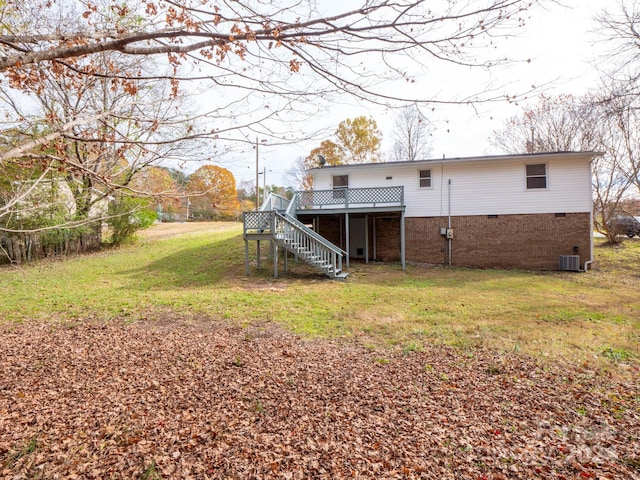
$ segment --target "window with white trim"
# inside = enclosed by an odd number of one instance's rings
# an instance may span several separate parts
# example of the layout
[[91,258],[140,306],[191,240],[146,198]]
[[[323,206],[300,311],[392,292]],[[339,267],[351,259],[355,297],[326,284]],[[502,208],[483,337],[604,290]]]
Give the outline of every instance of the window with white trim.
[[422,188],[427,188],[431,187],[431,171],[432,170],[429,169],[425,170],[419,170],[419,187]]
[[547,189],[547,164],[527,164],[526,167],[526,189]]
[[349,181],[348,180],[348,175],[334,175],[332,179],[333,181],[333,188],[335,189],[344,188],[348,188]]
[[345,192],[349,185],[348,175],[334,175],[332,179],[333,185],[333,198],[338,199],[345,198]]

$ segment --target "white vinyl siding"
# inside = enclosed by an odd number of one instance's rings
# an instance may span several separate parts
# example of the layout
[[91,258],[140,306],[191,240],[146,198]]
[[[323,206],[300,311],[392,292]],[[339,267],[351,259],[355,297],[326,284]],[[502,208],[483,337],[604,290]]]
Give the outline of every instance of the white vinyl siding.
[[[546,166],[547,188],[526,189],[526,164],[544,163],[537,158],[532,161],[521,157],[465,161],[431,162],[425,165],[431,172],[431,188],[421,188],[416,180],[417,172],[415,161],[402,164],[332,167],[325,170],[321,168],[313,171],[315,189],[332,189],[332,175],[349,174],[349,188],[366,188],[388,186],[403,186],[407,217],[444,216],[448,215],[448,180],[451,179],[451,215],[488,215],[590,212],[592,205],[590,155],[553,154],[543,160]],[[386,180],[390,175],[393,180]]]

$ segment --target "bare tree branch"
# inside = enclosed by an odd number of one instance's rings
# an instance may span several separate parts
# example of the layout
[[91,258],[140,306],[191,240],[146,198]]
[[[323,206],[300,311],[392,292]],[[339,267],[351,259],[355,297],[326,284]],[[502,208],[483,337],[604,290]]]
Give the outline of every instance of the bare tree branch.
[[510,34],[525,23],[527,12],[540,0],[467,0],[434,3],[427,0],[362,0],[360,7],[343,11],[333,2],[313,4],[299,0],[248,1],[136,0],[121,2],[107,0],[85,3],[56,0],[23,0],[5,4],[0,42],[0,107],[6,118],[5,144],[0,146],[0,175],[16,177],[15,183],[0,182],[0,205],[14,223],[32,210],[19,183],[66,184],[74,199],[76,219],[58,222],[60,226],[76,225],[90,214],[110,193],[144,195],[144,185],[131,185],[138,173],[172,159],[210,159],[232,148],[231,144],[250,145],[257,136],[273,145],[285,145],[312,137],[320,127],[308,119],[339,96],[392,106],[482,102],[513,99],[508,94],[480,87],[477,94],[447,97],[388,86],[401,79],[409,86],[433,65],[446,64],[490,68],[503,60],[484,55],[500,36]]

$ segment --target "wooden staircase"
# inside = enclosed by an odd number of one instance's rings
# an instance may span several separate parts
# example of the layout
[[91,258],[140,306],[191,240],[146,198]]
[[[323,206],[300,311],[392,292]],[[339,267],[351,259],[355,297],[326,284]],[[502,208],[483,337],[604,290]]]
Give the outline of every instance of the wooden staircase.
[[276,212],[275,217],[276,225],[274,239],[278,245],[293,254],[297,259],[301,259],[307,263],[331,278],[338,279],[345,279],[349,274],[342,271],[342,259],[345,252],[294,218],[288,215],[282,215]]
[[254,240],[258,241],[267,240],[274,242],[274,276],[277,276],[277,249],[281,248],[293,254],[296,260],[302,260],[327,276],[334,279],[345,279],[348,275],[343,269],[343,259],[347,253],[299,221],[292,215],[286,211],[286,206],[281,203],[282,198],[278,196],[278,206],[270,197],[263,205],[260,211],[243,213],[245,249],[245,263],[247,275],[249,271],[248,252],[248,240]]

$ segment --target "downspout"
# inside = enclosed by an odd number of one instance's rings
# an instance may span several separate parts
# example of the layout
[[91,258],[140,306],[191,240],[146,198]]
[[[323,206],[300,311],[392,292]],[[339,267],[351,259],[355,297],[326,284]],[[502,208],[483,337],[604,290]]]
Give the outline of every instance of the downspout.
[[[448,231],[450,231],[452,226],[451,221],[451,179],[448,179]],[[452,264],[452,240],[449,235],[447,235],[448,245],[448,265],[451,266]]]
[[587,272],[589,268],[593,263],[593,242],[592,240],[591,251],[591,259],[587,261],[585,261],[584,266],[584,271]]
[[594,260],[594,251],[593,228],[593,207],[592,207],[590,215],[590,222],[591,226],[590,230],[591,234],[590,239],[590,259],[584,262],[583,268],[584,272],[587,272],[590,266],[593,264]]
[[[583,267],[584,272],[587,272],[589,268],[594,262],[594,242],[593,238],[594,220],[594,214],[593,191],[593,184],[591,184],[590,193],[590,224],[590,256],[589,260],[585,261]],[[592,178],[592,165],[593,157],[592,157],[589,163],[590,178]],[[602,156],[604,154],[600,153],[593,156],[597,156],[596,155]]]

